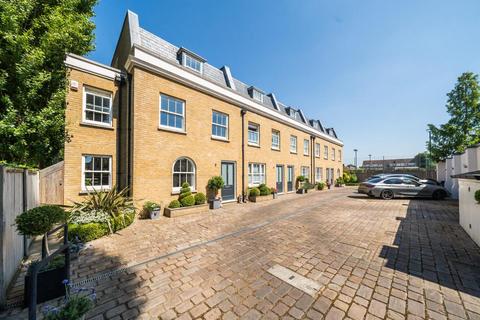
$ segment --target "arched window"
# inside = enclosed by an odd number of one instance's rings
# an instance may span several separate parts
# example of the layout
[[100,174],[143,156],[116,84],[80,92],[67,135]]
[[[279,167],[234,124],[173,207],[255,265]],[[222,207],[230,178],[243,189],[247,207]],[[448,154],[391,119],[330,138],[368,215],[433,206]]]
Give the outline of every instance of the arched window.
[[191,187],[191,191],[196,189],[195,184],[195,165],[193,161],[187,158],[183,157],[176,160],[173,167],[173,182],[172,187],[173,191],[179,191],[183,182],[188,182]]

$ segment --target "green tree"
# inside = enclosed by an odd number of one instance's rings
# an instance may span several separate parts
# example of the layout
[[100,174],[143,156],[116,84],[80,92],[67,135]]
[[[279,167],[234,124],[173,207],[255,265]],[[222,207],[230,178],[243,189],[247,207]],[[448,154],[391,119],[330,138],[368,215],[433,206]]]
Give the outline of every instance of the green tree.
[[431,135],[431,147],[432,159],[436,161],[450,156],[456,152],[463,152],[470,145],[475,144],[480,142],[480,87],[477,75],[470,72],[465,72],[459,77],[453,90],[447,94],[448,98],[446,107],[450,117],[448,122],[437,127],[432,124],[428,125]]
[[96,0],[0,0],[0,160],[40,167],[45,167],[62,159],[64,142],[68,137],[65,127],[65,120],[64,116],[67,74],[63,61],[67,52],[83,55],[94,49],[93,41],[95,24],[91,21]]

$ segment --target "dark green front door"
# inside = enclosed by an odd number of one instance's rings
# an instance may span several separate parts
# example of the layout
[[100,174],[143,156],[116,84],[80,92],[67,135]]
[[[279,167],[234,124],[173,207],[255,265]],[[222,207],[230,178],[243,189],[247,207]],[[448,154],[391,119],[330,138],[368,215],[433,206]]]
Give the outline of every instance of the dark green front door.
[[221,165],[221,175],[225,183],[221,193],[222,195],[222,200],[225,201],[234,200],[235,198],[235,163],[233,162],[222,162]]

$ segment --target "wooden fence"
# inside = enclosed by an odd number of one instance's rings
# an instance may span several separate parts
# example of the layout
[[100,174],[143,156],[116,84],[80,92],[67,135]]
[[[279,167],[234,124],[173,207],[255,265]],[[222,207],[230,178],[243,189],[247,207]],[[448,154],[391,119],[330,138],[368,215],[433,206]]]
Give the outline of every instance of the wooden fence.
[[10,283],[13,279],[17,271],[24,256],[26,256],[30,241],[17,233],[15,225],[15,218],[24,211],[30,209],[39,205],[39,175],[37,171],[33,171],[3,166],[0,166],[0,307],[4,306],[6,299],[6,291]]
[[64,186],[63,182],[64,178],[64,160],[49,167],[42,169],[39,174],[40,180],[40,204],[51,204],[64,205]]

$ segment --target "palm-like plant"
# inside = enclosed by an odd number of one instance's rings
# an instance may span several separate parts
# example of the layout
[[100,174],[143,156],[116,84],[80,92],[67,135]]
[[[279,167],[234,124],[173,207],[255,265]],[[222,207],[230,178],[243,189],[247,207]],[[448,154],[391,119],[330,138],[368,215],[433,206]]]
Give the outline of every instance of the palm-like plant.
[[[93,192],[88,192],[88,195],[84,201],[80,202],[75,202],[71,211],[71,215],[79,215],[90,212],[103,212],[113,219],[121,216],[124,225],[125,225],[124,214],[130,211],[134,211],[135,209],[132,199],[128,195],[128,187],[118,191],[115,185],[113,188],[107,191],[98,191],[93,188]],[[112,229],[109,222],[107,223],[112,233]]]

